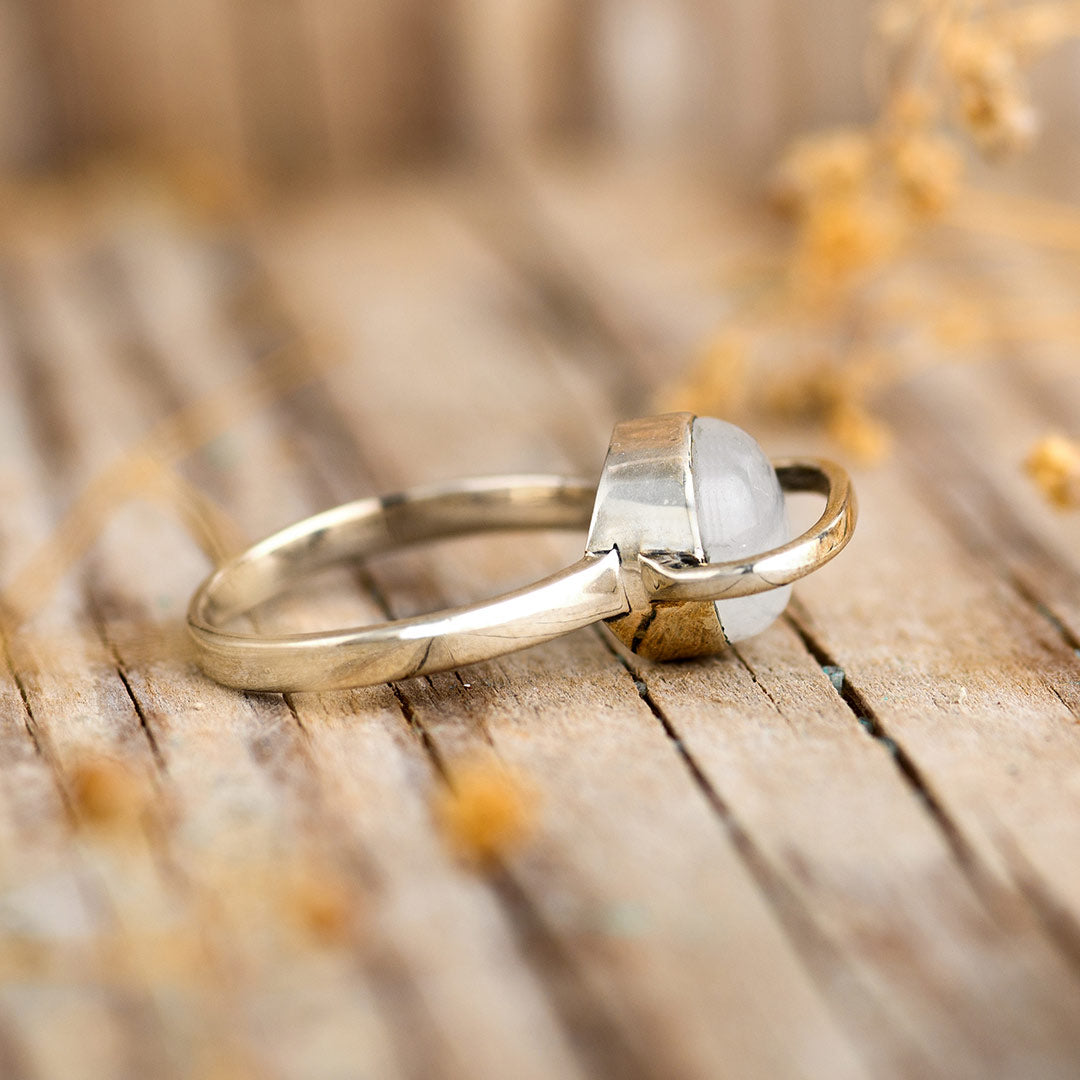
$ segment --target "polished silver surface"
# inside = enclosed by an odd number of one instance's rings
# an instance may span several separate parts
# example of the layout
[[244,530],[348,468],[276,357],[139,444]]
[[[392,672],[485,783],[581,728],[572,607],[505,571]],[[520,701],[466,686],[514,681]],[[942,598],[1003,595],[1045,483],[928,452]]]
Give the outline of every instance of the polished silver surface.
[[623,560],[625,584],[634,607],[645,607],[651,600],[640,586],[640,572],[637,559],[640,552],[661,551],[685,554],[701,562],[705,559],[694,505],[695,497],[691,469],[692,413],[677,413],[624,421],[615,426],[597,490],[585,551],[597,554],[618,547]]
[[419,542],[499,529],[585,527],[591,514],[594,486],[557,477],[518,476],[467,481],[351,503],[312,517],[261,542],[211,575],[194,597],[187,617],[199,664],[208,675],[229,686],[260,691],[324,690],[375,684],[459,667],[543,642],[626,610],[627,601],[619,580],[618,552],[587,556],[573,566],[528,587],[490,601],[368,627],[270,637],[228,628],[229,622],[297,584],[308,574],[333,564],[357,560]]
[[643,556],[662,552],[671,564],[700,563],[705,559],[696,510],[692,466],[693,414],[682,412],[622,421],[615,426],[600,479],[586,550],[594,554],[618,547],[621,559],[623,584],[629,604],[629,612],[608,619],[609,629],[632,651],[651,659],[661,660],[715,654],[728,644],[713,602],[656,605],[642,580]]
[[782,488],[788,492],[814,492],[826,496],[826,507],[813,526],[791,542],[747,560],[686,566],[666,555],[640,555],[641,584],[651,601],[680,601],[715,600],[758,593],[793,583],[833,559],[850,539],[857,521],[857,505],[850,479],[845,471],[833,463],[819,459],[801,461],[783,460],[774,463]]
[[[705,564],[694,506],[690,450],[691,414],[681,413],[617,424],[599,486],[553,476],[494,477],[413,489],[405,493],[361,500],[318,514],[266,539],[212,573],[193,596],[187,619],[199,664],[208,675],[229,686],[258,691],[307,691],[370,685],[456,668],[531,646],[602,620],[633,650],[656,660],[718,652],[726,644],[713,600],[759,592],[789,584],[827,562],[845,545],[855,527],[855,502],[849,479],[839,466],[816,460],[779,462],[776,471],[785,491],[815,491],[826,496],[826,508],[815,526],[792,542],[739,563]],[[586,555],[571,567],[524,588],[484,602],[382,624],[311,633],[269,636],[236,627],[236,622],[259,605],[295,587],[314,571],[431,540],[502,529],[582,529],[589,525]]]

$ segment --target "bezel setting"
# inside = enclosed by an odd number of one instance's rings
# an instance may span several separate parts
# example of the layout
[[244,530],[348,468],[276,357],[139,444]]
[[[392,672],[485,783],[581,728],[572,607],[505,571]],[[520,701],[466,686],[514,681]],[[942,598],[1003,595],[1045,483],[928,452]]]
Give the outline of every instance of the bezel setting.
[[586,550],[593,557],[616,549],[620,557],[620,578],[630,610],[605,619],[612,632],[629,650],[650,660],[670,660],[717,654],[728,645],[714,601],[760,593],[790,584],[831,560],[849,541],[857,521],[857,505],[849,477],[838,465],[819,459],[779,460],[772,463],[784,492],[812,492],[824,496],[827,504],[814,526],[788,543],[745,559],[707,563],[698,525],[692,467],[692,433],[695,414],[682,412],[620,422],[615,427],[598,488]]
[[672,572],[705,566],[705,554],[699,529],[692,469],[692,431],[695,414],[684,412],[628,420],[616,423],[599,483],[585,551],[594,555],[617,548],[620,556],[621,579],[631,610],[606,621],[609,628],[629,650],[650,660],[667,660],[717,654],[728,644],[713,600],[690,601],[655,599],[642,574],[645,566],[657,566]]

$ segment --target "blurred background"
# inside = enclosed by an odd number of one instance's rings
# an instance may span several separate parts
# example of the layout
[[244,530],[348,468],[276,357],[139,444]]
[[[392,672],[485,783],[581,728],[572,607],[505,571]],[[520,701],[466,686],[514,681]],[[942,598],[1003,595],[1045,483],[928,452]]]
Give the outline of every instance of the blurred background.
[[[254,193],[306,192],[416,172],[484,175],[497,186],[474,185],[486,213],[497,205],[520,224],[530,182],[504,185],[514,163],[600,162],[609,180],[657,162],[661,200],[678,201],[678,176],[704,180],[706,203],[730,208],[748,233],[742,259],[732,221],[700,240],[738,255],[712,282],[716,310],[686,339],[648,364],[658,406],[740,417],[743,404],[822,425],[847,453],[869,463],[886,457],[892,438],[878,406],[899,379],[940,359],[1024,340],[1071,350],[1078,337],[1076,255],[1080,247],[1080,2],[1073,0],[426,0],[0,0],[0,177],[11,181],[0,196],[8,221],[26,219],[23,178],[101,174],[136,183],[160,166],[182,201],[220,205],[230,217]],[[1045,253],[1054,257],[1056,312],[1036,311],[1028,288]],[[1011,243],[992,288],[984,240],[993,234]],[[781,213],[787,232],[773,231],[774,218],[744,216],[747,195]],[[1079,443],[1067,449],[1071,491],[1080,492]],[[533,260],[546,226],[533,221],[528,258]],[[78,183],[39,186],[78,196]],[[657,271],[648,266],[642,288],[651,295]]]
[[[430,0],[41,0],[1,0],[0,16],[0,166],[9,171],[38,170],[98,153],[136,148],[166,155],[198,152],[275,178],[315,180],[353,176],[430,160],[541,147],[598,146],[628,155],[708,150],[736,177],[754,178],[793,135],[810,127],[865,118],[873,109],[875,76],[867,42],[882,5],[865,0]],[[1039,104],[1053,119],[1046,144],[1058,156],[1074,143],[1080,126],[1080,53],[1070,46],[1048,57],[1035,74]]]
[[[0,0],[0,668],[0,710],[31,719],[1,726],[0,917],[0,1080],[21,1040],[42,1078],[357,1076],[357,1063],[440,1051],[461,1076],[523,1075],[503,1055],[529,1054],[533,1020],[504,989],[520,947],[564,1017],[586,1002],[586,1036],[694,1046],[728,1030],[768,1058],[776,1041],[753,1039],[750,981],[770,978],[767,1031],[796,1037],[787,968],[759,960],[786,915],[742,923],[708,820],[690,829],[672,763],[598,708],[628,672],[594,641],[470,682],[283,706],[195,682],[181,627],[188,596],[210,562],[328,504],[441,478],[501,471],[596,470],[615,417],[674,407],[735,419],[772,449],[833,456],[852,468],[864,510],[856,542],[758,658],[795,717],[819,664],[854,688],[817,720],[776,723],[782,709],[688,680],[686,716],[734,810],[724,821],[760,890],[792,912],[799,962],[875,1055],[919,1049],[943,1074],[978,1075],[994,1046],[1022,1030],[1071,1064],[1052,1017],[1071,1000],[1053,963],[1075,961],[1080,901],[1067,792],[1078,790],[1079,520],[1045,506],[1080,508],[1080,0]],[[325,594],[343,624],[517,585],[578,557],[581,538],[567,537],[566,560],[505,545],[379,573],[382,605]],[[461,876],[431,829],[447,775],[479,837],[507,835],[512,872],[488,895]],[[537,783],[539,811],[480,773],[473,810],[463,763],[490,744]],[[994,904],[973,921],[975,893]]]

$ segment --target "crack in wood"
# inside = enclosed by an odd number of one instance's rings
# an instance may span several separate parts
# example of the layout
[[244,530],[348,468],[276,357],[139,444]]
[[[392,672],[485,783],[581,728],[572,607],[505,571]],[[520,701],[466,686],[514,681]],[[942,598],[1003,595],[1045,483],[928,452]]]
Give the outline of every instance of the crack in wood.
[[126,665],[116,644],[109,634],[106,620],[93,590],[89,584],[86,587],[87,605],[99,639],[111,658],[114,669],[129,699],[150,749],[157,771],[163,774],[168,773],[164,757],[146,711],[133,686]]
[[934,1075],[924,1054],[891,1024],[889,1011],[842,959],[842,953],[753,839],[712,782],[653,695],[643,674],[603,636],[606,647],[631,678],[637,693],[665,733],[693,781],[729,837],[756,886],[774,914],[797,955],[841,1027],[849,1033],[852,1049],[858,1053],[866,1030],[890,1031],[897,1053],[897,1076],[919,1078]]
[[[369,943],[356,942],[356,956],[372,969],[380,1001],[388,996],[411,1001],[407,1025],[388,1024],[407,1074],[417,1080],[445,1075],[439,1061],[445,1061],[449,1048],[441,1039],[436,1046],[433,1024],[423,1021],[424,1011],[417,992],[404,973],[404,965],[389,956],[389,947],[372,949]],[[7,636],[0,632],[4,656],[23,703],[24,725],[37,753],[46,761],[63,809],[70,835],[74,835],[79,823],[60,761],[36,721],[30,692],[16,664]],[[130,676],[121,651],[109,636],[100,600],[88,585],[86,594],[99,638],[113,660],[113,668],[141,724],[159,770],[164,768],[161,750],[152,731],[146,709]],[[46,437],[57,429],[51,418],[39,416],[37,409],[60,399],[61,395],[44,396],[24,387],[38,457],[62,476],[66,470],[64,456],[69,450],[63,440]],[[148,385],[148,377],[155,378],[158,402],[170,408],[177,392],[168,378],[168,367],[156,349],[147,344],[137,347],[142,385]],[[133,1026],[141,1035],[161,1027],[154,1006],[128,994],[112,1002],[118,1028]],[[170,854],[168,833],[163,827],[151,847],[153,862],[164,866],[181,895],[197,895],[197,889]],[[103,911],[111,924],[120,927],[119,914],[108,893],[108,883],[92,865],[85,886],[95,907]],[[137,1074],[168,1075],[155,1055],[155,1067],[134,1069]],[[236,958],[220,965],[222,969],[239,970],[243,965]],[[146,1054],[145,1040],[132,1043],[133,1052]],[[80,864],[84,861],[76,848],[76,857]]]
[[1048,688],[1068,711],[1076,718],[1080,719],[1080,714],[1078,714],[1076,707],[1068,701],[1066,699],[1058,688],[1053,683],[1047,682],[1046,684]]
[[37,754],[46,764],[69,828],[74,830],[78,822],[78,816],[58,758],[37,721],[28,686],[16,662],[7,632],[0,629],[0,641],[6,666],[19,694],[23,706],[24,726]]
[[447,766],[432,736],[398,683],[390,683],[389,687],[410,730],[417,738],[440,778],[452,786]]
[[[921,481],[916,487],[918,498],[944,526],[961,548],[988,565],[1005,585],[1043,620],[1048,622],[1074,652],[1080,648],[1080,637],[1054,608],[1057,598],[1074,594],[1080,584],[1076,574],[1062,567],[1055,555],[1025,524],[958,439],[949,437],[946,424],[919,425],[920,444],[925,452],[930,438],[937,443],[927,458],[938,463],[934,471],[928,470],[920,457],[909,452],[901,456],[908,473]],[[897,422],[914,424],[917,408],[909,390],[891,396],[891,413]],[[1021,569],[1037,571],[1045,580],[1045,588],[1041,590],[1021,575]],[[965,493],[969,501],[977,497],[978,512],[966,506],[964,500],[956,497],[959,492]]]
[[768,700],[779,715],[784,716],[782,709],[767,687],[759,678],[755,670],[735,644],[729,642],[727,646],[747,673],[755,685]]
[[[908,788],[923,807],[941,835],[965,877],[990,914],[1000,914],[1003,898],[1001,886],[985,866],[961,828],[945,808],[912,756],[888,729],[876,711],[846,673],[843,686],[838,695],[864,731],[884,748]],[[810,655],[823,668],[827,666],[843,667],[810,630],[807,616],[798,601],[793,600],[785,617]]]
[[304,722],[297,708],[293,694],[285,692],[282,696],[284,703],[290,714],[297,728],[306,741],[310,741],[311,734],[307,726]]
[[998,831],[998,847],[1002,854],[1016,888],[1036,917],[1045,933],[1073,969],[1080,973],[1080,922],[1068,907],[1054,896],[1052,891],[1012,837],[1002,829]]
[[[568,1040],[590,1076],[635,1080],[652,1075],[635,1059],[624,1034],[599,997],[587,987],[582,975],[543,919],[535,903],[504,865],[495,876],[484,879],[508,922],[524,960],[543,991]],[[348,461],[351,473],[371,479],[374,474],[351,427],[324,389],[319,384],[289,401],[281,413],[328,443],[334,456]],[[274,287],[253,253],[246,248],[233,255],[248,273],[247,318],[256,310],[261,314],[251,325],[261,326],[264,308],[273,324],[286,334],[291,324],[276,296]],[[407,725],[416,736],[440,781],[453,789],[453,773],[431,733],[399,682],[388,685]],[[342,498],[306,440],[300,440],[308,477],[323,497],[332,502]],[[395,618],[393,606],[377,579],[365,566],[352,567],[353,579],[371,598],[386,619]],[[408,984],[410,1005],[419,1003],[413,987]],[[427,677],[426,682],[435,691],[434,683]]]
[[553,1006],[577,1055],[585,1065],[587,1076],[612,1080],[653,1080],[658,1074],[643,1062],[638,1052],[616,1020],[604,1006],[602,998],[588,989],[586,979],[568,951],[552,932],[525,889],[504,864],[498,862],[488,880],[513,926],[523,954],[534,956],[533,969],[546,972],[544,983]]
[[156,737],[153,731],[146,711],[131,683],[130,676],[118,653],[113,648],[108,642],[115,666],[115,670],[137,716],[142,730],[148,742],[152,756],[158,769],[163,773],[167,771],[166,763]]
[[[30,698],[26,684],[15,662],[7,632],[0,629],[0,643],[2,647],[5,663],[23,705],[23,719],[24,727],[34,747],[36,754],[49,762],[49,757],[44,751]],[[65,794],[61,789],[61,796]]]
[[1027,603],[1041,619],[1048,621],[1071,652],[1075,658],[1080,658],[1080,639],[1032,588],[1017,575],[1002,565],[999,569],[1001,574],[1009,583],[1021,599]]

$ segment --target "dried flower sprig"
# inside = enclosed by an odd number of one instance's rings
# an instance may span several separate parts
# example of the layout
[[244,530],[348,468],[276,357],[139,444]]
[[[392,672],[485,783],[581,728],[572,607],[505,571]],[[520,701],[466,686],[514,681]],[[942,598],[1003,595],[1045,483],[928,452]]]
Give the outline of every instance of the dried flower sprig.
[[480,869],[488,869],[522,846],[535,826],[535,796],[527,782],[492,757],[486,755],[471,757],[458,763],[452,773],[451,786],[440,790],[434,802],[435,816],[447,844],[460,858]]
[[1080,443],[1057,434],[1044,437],[1033,447],[1025,463],[1027,473],[1052,504],[1062,509],[1080,508]]
[[[736,313],[681,382],[667,391],[663,405],[733,415],[748,407],[815,422],[853,456],[871,462],[888,452],[891,432],[871,407],[876,395],[918,365],[990,340],[999,329],[980,318],[979,306],[958,290],[944,289],[923,255],[938,225],[980,226],[964,209],[972,188],[966,143],[992,159],[1027,148],[1039,128],[1027,75],[1033,61],[1080,31],[1080,2],[1049,2],[1012,5],[981,0],[887,0],[876,8],[878,66],[887,85],[878,117],[866,125],[810,135],[796,141],[778,164],[770,188],[775,206],[790,222],[789,242],[768,287],[735,306]],[[925,282],[915,303],[904,299],[916,281]]]

